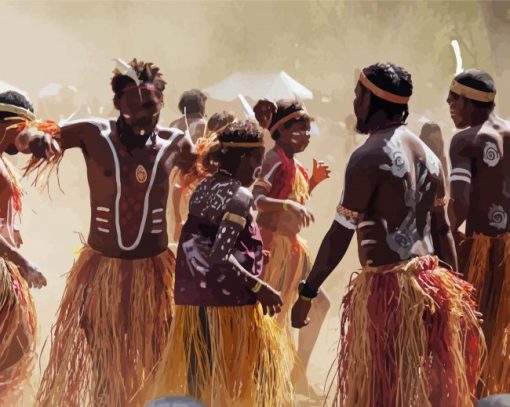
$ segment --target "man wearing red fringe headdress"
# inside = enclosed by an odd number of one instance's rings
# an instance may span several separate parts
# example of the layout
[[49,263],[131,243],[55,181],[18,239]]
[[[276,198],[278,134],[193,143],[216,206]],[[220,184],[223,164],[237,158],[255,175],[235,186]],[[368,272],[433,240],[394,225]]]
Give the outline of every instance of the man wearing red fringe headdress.
[[[185,169],[192,165],[195,157],[192,141],[179,130],[157,127],[163,100],[164,82],[158,68],[152,64],[134,59],[128,64],[118,59],[111,83],[114,94],[113,103],[120,113],[116,121],[94,119],[67,123],[53,133],[63,152],[71,148],[80,148],[85,158],[90,192],[91,217],[89,238],[69,274],[54,329],[49,360],[38,394],[38,404],[42,406],[142,406],[149,400],[156,371],[169,334],[173,310],[173,292],[175,259],[168,247],[166,212],[170,172],[175,166]],[[63,157],[57,155],[48,162],[32,160],[27,171],[36,173],[36,182],[42,180],[46,170],[54,169]]]
[[412,89],[411,75],[403,69],[392,64],[375,64],[363,69],[356,87],[354,105],[358,131],[368,135],[367,141],[350,156],[345,175],[344,190],[333,224],[324,238],[312,270],[300,287],[300,296],[292,310],[292,319],[294,327],[303,327],[309,323],[308,313],[321,285],[343,257],[356,230],[362,271],[350,281],[343,303],[335,405],[352,407],[473,406],[474,394],[479,375],[479,360],[484,348],[483,336],[471,296],[473,288],[448,268],[457,266],[455,249],[445,210],[445,188],[441,163],[428,147],[405,126]]
[[[458,129],[465,129],[454,135],[450,148],[450,155],[452,166],[451,179],[451,199],[449,205],[449,214],[457,243],[461,269],[468,281],[476,287],[480,311],[483,315],[483,327],[488,347],[488,358],[482,372],[482,382],[478,390],[480,397],[500,393],[510,393],[510,223],[508,219],[510,212],[510,156],[504,154],[510,151],[510,123],[498,117],[494,112],[494,103],[496,91],[493,79],[485,72],[474,68],[458,74],[452,82],[447,100],[453,122]],[[465,237],[458,229],[466,221]]]
[[36,313],[29,287],[41,288],[47,284],[42,274],[26,259],[17,251],[22,243],[19,231],[15,227],[15,218],[21,215],[21,190],[16,174],[5,156],[5,152],[15,155],[18,151],[16,144],[19,133],[17,129],[18,123],[35,119],[32,106],[26,97],[14,91],[8,91],[0,94],[0,134],[2,138],[0,142],[0,405],[13,406],[22,402],[23,388],[32,372],[35,360],[36,330]]

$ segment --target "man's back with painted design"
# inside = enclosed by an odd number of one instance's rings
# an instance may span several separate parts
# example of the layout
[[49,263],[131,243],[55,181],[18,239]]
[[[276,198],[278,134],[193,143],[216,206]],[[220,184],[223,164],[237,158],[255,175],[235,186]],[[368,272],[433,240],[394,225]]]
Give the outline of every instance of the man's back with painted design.
[[510,153],[504,154],[510,151],[510,122],[506,121],[494,116],[480,126],[471,127],[455,135],[451,143],[450,152],[452,167],[451,182],[465,182],[471,184],[469,194],[469,209],[466,221],[466,232],[468,236],[478,232],[488,236],[495,236],[510,231],[510,222],[508,218],[510,214]]
[[63,127],[61,132],[63,149],[80,147],[85,158],[90,193],[91,213],[90,232],[88,242],[90,246],[107,256],[126,258],[141,258],[154,256],[164,251],[168,243],[166,228],[166,209],[169,185],[168,177],[172,168],[177,165],[180,158],[180,143],[185,135],[175,129],[158,129],[155,139],[149,138],[144,146],[128,150],[121,141],[114,121],[96,120],[72,122]]
[[[356,227],[360,260],[363,265],[381,265],[390,264],[417,256],[434,253],[434,248],[430,231],[432,226],[431,212],[438,198],[444,198],[444,185],[441,165],[438,159],[422,141],[403,126],[373,133],[364,144],[352,154],[347,168],[344,191],[341,207],[360,213]],[[337,220],[342,217],[339,213]]]

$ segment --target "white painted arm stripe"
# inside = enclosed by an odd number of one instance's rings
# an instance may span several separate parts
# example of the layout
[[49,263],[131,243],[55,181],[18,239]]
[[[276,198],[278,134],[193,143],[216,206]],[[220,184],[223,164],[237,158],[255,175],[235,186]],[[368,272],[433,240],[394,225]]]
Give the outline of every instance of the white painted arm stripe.
[[357,229],[360,229],[367,226],[371,226],[375,225],[375,222],[373,221],[365,221],[360,223],[359,223],[357,227],[359,228]]
[[154,229],[156,230],[152,230],[151,233],[154,234],[158,234],[162,232],[162,230],[158,229]]
[[111,231],[108,229],[98,227],[97,230],[104,233],[108,233]]
[[274,171],[275,171],[277,167],[281,165],[281,162],[277,162],[263,178],[265,182],[269,183],[271,186],[271,181],[270,183],[269,179],[272,175]]
[[105,207],[97,207],[96,209],[99,211],[106,212],[110,212],[110,209]]
[[465,175],[471,177],[471,171],[467,170],[468,169],[458,168],[453,168],[451,173],[454,174]]
[[163,208],[159,208],[152,210],[152,212],[153,214],[161,212],[163,212]]
[[107,223],[110,221],[108,219],[96,217],[95,219],[97,220],[95,221]]
[[465,176],[461,176],[453,175],[451,176],[450,177],[450,182],[457,181],[461,181],[465,182],[469,184],[471,183],[471,178]]
[[348,220],[347,219],[345,216],[338,214],[336,214],[335,219],[335,221],[346,228],[351,230],[355,230],[355,224]]
[[360,244],[360,246],[365,246],[371,244],[376,244],[377,242],[376,240],[370,239],[365,239],[367,240],[362,240]]
[[154,219],[151,221],[155,224],[157,224],[162,223],[162,219]]

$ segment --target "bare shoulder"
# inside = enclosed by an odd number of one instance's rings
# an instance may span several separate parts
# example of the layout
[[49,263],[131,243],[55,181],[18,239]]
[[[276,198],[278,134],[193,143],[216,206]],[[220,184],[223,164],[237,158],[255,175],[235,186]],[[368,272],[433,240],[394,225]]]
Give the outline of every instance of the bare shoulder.
[[87,119],[83,119],[67,121],[63,121],[59,123],[62,130],[71,130],[74,132],[78,132],[93,135],[110,134],[112,126],[110,121],[106,119],[96,118],[89,118]]
[[280,157],[279,155],[274,148],[272,148],[265,153],[263,162],[264,164],[268,163],[273,164],[280,161]]
[[240,186],[235,192],[233,197],[229,202],[227,206],[228,211],[234,212],[240,214],[244,216],[248,215],[253,204],[253,196],[250,190],[247,188]]
[[158,127],[158,137],[159,137],[165,140],[178,141],[183,138],[184,138],[185,134],[183,131],[177,128],[173,127]]

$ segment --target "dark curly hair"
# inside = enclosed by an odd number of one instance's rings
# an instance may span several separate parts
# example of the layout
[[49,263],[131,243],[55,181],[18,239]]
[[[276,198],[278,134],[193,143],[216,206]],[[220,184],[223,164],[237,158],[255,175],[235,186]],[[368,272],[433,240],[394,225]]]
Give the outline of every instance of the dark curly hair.
[[205,104],[208,97],[200,90],[196,89],[192,89],[183,93],[180,98],[178,105],[180,112],[184,114],[184,108],[186,108],[186,114],[191,114],[198,113],[204,116],[205,112]]
[[207,129],[212,132],[215,132],[223,128],[227,125],[235,121],[236,117],[234,113],[229,111],[222,111],[213,114],[208,120],[207,125]]
[[[269,128],[270,128],[280,120],[288,115],[305,109],[302,103],[298,101],[294,100],[278,100],[276,103],[276,110],[272,116],[272,119]],[[283,125],[283,128],[288,128],[295,123],[305,120],[305,117],[310,121],[310,117],[306,116],[296,118],[290,120]],[[277,140],[280,136],[279,130],[275,130],[271,136],[273,140]]]
[[[413,87],[411,75],[404,69],[391,63],[377,63],[364,68],[363,72],[368,79],[376,86],[386,91],[394,94],[400,96],[408,97],[412,95]],[[398,118],[404,121],[409,116],[408,104],[396,104],[380,98],[372,93],[369,117],[377,111],[381,110],[385,112],[388,118],[393,119]],[[369,90],[361,84],[366,91],[370,91]]]
[[[8,91],[0,93],[0,103],[6,104],[22,108],[34,113],[34,109],[33,106],[27,98],[23,95],[15,91]],[[0,121],[8,117],[13,117],[18,115],[13,113],[7,112],[0,112]]]
[[254,121],[248,120],[243,122],[231,123],[222,131],[217,135],[217,144],[210,148],[204,159],[204,165],[211,174],[219,169],[224,169],[233,174],[235,173],[244,155],[252,150],[259,147],[251,147],[241,148],[223,147],[221,143],[234,142],[242,142],[255,143],[263,141],[263,129]]
[[[160,71],[160,68],[149,62],[139,61],[135,58],[128,63],[134,70],[139,80],[143,83],[152,83],[160,93],[163,93],[165,88],[166,82],[162,79],[162,75]],[[111,80],[111,86],[116,98],[120,97],[125,87],[134,85],[135,83],[133,79],[126,75],[122,75],[118,70],[114,70],[114,75]]]
[[[482,70],[476,69],[469,69],[462,72],[455,76],[455,81],[461,84],[480,91],[487,92],[496,93],[496,89],[494,79],[486,72]],[[494,102],[484,102],[468,99],[474,106],[479,108],[486,109],[493,109],[495,105]]]

